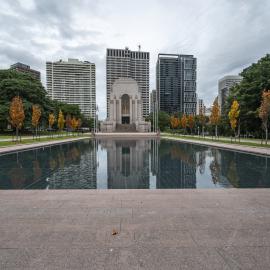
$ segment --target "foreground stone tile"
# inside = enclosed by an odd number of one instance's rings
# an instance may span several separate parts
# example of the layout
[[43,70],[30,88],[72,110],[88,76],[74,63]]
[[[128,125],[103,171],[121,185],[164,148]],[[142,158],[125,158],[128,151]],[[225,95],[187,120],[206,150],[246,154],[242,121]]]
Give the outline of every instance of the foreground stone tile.
[[[270,190],[250,190],[174,190],[142,191],[138,190],[126,191],[109,190],[100,192],[96,191],[29,191],[0,192],[0,251],[0,269],[269,269],[270,239],[270,208],[269,204]],[[117,231],[117,235],[112,235],[113,230]]]

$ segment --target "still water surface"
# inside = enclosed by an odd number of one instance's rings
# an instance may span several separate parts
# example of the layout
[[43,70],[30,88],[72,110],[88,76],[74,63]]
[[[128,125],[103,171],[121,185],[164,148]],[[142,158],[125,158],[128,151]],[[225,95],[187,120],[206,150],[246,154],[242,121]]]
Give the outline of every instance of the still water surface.
[[114,140],[110,139],[98,140],[91,139],[82,141],[4,155],[0,156],[0,189],[131,189],[140,188],[149,189],[172,188],[245,188],[270,187],[270,158],[208,147],[165,140],[142,139],[136,140]]

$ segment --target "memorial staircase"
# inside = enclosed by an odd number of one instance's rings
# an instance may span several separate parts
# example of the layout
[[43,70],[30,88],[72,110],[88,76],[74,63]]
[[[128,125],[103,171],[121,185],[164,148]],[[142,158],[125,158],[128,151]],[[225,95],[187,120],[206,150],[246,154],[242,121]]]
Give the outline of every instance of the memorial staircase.
[[130,132],[136,132],[136,125],[134,124],[116,124],[116,128],[115,132],[123,133]]

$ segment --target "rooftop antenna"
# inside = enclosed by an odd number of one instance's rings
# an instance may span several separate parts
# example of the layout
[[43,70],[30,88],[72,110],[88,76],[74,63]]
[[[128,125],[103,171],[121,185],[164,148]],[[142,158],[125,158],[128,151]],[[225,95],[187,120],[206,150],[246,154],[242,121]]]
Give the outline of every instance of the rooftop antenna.
[[138,48],[139,53],[141,50],[141,45],[139,43]]

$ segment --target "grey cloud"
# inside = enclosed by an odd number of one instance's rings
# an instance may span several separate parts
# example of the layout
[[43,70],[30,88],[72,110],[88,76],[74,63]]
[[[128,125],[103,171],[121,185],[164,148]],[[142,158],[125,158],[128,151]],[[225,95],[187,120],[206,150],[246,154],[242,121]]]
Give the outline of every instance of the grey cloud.
[[[97,73],[97,99],[100,107],[101,115],[105,115],[105,91],[106,87],[105,68],[105,51],[106,47],[136,46],[133,41],[140,40],[144,49],[145,38],[151,37],[148,46],[151,56],[151,89],[155,88],[155,65],[158,52],[194,54],[198,60],[198,94],[210,105],[217,94],[217,80],[227,74],[238,74],[245,67],[256,61],[269,52],[270,36],[269,28],[270,22],[269,10],[270,4],[269,0],[174,0],[167,1],[153,0],[146,3],[138,0],[138,5],[134,6],[134,13],[139,14],[138,20],[146,27],[138,29],[137,21],[122,21],[123,14],[130,11],[130,6],[123,0],[112,1],[88,0],[36,0],[33,9],[24,8],[24,1],[8,1],[10,13],[0,9],[0,56],[1,66],[8,66],[14,62],[21,61],[41,70],[44,84],[45,68],[45,61],[71,57],[96,63]],[[78,18],[84,12],[89,16],[87,22],[74,23],[75,17]],[[107,27],[99,27],[99,23],[92,26],[92,19],[105,24]],[[139,8],[141,3],[145,4],[143,9]]]
[[15,46],[8,46],[8,47],[4,44],[0,42],[0,55],[5,56],[5,58],[10,62],[8,63],[12,64],[16,62],[21,62],[26,63],[32,66],[33,67],[39,67],[41,66],[41,62],[39,58],[38,58],[34,55],[26,48],[19,47]]

